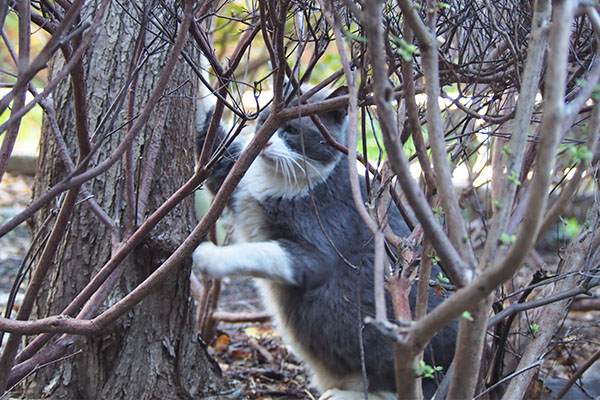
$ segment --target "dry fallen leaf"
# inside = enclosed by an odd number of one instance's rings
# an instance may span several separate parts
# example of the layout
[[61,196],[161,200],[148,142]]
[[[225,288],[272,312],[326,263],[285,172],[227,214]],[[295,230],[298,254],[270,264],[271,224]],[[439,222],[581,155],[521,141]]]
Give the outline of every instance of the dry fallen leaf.
[[262,326],[252,326],[245,328],[244,333],[250,338],[257,340],[263,338],[270,338],[279,337],[279,335],[272,329],[270,325],[266,325]]
[[233,359],[242,360],[248,359],[250,357],[250,353],[240,349],[235,349],[237,350],[232,350],[230,353],[230,355]]
[[230,343],[230,339],[228,335],[226,334],[220,334],[216,339],[213,345],[214,350],[220,353],[226,352],[228,348]]

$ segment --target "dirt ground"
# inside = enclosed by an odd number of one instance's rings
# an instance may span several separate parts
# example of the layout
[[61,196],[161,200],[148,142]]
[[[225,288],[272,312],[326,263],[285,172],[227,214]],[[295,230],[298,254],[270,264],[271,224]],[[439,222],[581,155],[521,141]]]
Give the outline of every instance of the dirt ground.
[[[214,395],[214,399],[317,399],[317,393],[311,390],[305,370],[297,358],[291,353],[270,323],[230,323],[220,322],[217,326],[215,338],[209,345],[209,351],[218,362],[229,389]],[[529,398],[545,398],[549,395],[548,386],[559,389],[568,377],[595,352],[600,348],[600,311],[571,312],[562,329],[562,339],[555,346],[540,372],[538,384],[532,387]],[[13,282],[19,270],[22,259],[29,245],[29,232],[24,224],[0,239],[0,310],[4,313]],[[224,279],[218,310],[234,312],[256,312],[261,310],[260,302],[250,279],[244,278]],[[29,202],[32,178],[7,174],[0,185],[0,224],[6,222]],[[581,383],[585,385],[572,394],[571,399],[592,399],[600,394],[600,367],[596,366]],[[13,309],[17,308],[23,293],[22,287],[17,295]]]
[[[258,399],[262,400],[275,399],[318,399],[316,392],[310,390],[306,373],[300,362],[287,348],[279,335],[269,322],[263,323],[234,323],[218,322],[214,340],[209,347],[209,351],[218,363],[230,388],[218,394],[218,398],[229,399]],[[250,278],[234,278],[224,280],[218,310],[223,311],[253,313],[261,310],[260,300]]]

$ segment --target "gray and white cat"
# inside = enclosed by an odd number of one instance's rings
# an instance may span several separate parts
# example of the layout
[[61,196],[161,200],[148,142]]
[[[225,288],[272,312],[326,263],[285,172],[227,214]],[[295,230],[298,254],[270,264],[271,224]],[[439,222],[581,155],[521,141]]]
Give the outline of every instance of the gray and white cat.
[[[234,244],[220,247],[208,242],[202,243],[193,253],[194,268],[218,278],[234,275],[254,276],[265,305],[274,318],[281,335],[308,367],[312,376],[312,382],[322,394],[321,399],[364,399],[363,380],[361,376],[361,346],[358,329],[362,329],[365,364],[370,399],[394,399],[395,386],[393,360],[389,341],[370,326],[365,326],[360,319],[374,314],[373,275],[372,271],[374,248],[372,234],[363,223],[355,209],[348,180],[348,163],[341,153],[324,144],[321,134],[308,116],[288,121],[277,130],[240,182],[230,203],[234,232]],[[426,362],[447,368],[453,358],[455,329],[451,327],[435,337],[432,343],[433,351],[426,353]],[[243,148],[243,143],[233,142],[225,156],[215,167],[206,183],[210,191],[216,192]],[[347,136],[347,118],[344,109],[319,114],[320,120],[338,142],[345,143]],[[390,220],[395,233],[404,236],[410,233],[396,209],[390,209]],[[197,146],[201,149],[211,113],[207,113],[199,122]],[[424,392],[430,396],[436,388],[431,379],[424,379]],[[439,304],[442,300],[432,294],[430,304]],[[325,96],[316,94],[311,101],[321,101]],[[258,128],[264,120],[267,111],[259,117]],[[224,140],[224,131],[220,128],[219,137]],[[363,186],[363,198],[368,194]]]

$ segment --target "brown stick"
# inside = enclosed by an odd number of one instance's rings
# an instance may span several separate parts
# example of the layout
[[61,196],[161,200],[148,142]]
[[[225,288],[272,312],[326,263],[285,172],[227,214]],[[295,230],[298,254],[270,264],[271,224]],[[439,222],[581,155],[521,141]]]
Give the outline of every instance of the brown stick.
[[[19,22],[19,54],[17,62],[18,70],[18,79],[24,80],[23,75],[29,66],[30,44],[30,0],[26,0],[18,2]],[[0,149],[0,182],[4,174],[7,162],[13,150],[19,131],[21,120],[19,117],[9,128],[5,136]],[[16,113],[24,106],[26,93],[28,85],[23,85],[22,89],[16,93],[11,113]]]
[[575,311],[591,311],[600,310],[600,299],[575,299],[570,306],[570,310]]
[[215,311],[211,317],[215,320],[232,323],[247,322],[266,322],[271,319],[270,315],[266,312],[237,312]]
[[[78,17],[80,9],[85,1],[81,0],[75,0],[69,8],[54,33],[48,41],[35,59],[31,61],[26,70],[20,72],[19,76],[11,91],[0,100],[0,113],[4,112],[14,97],[23,91],[29,83],[39,71],[46,67],[50,59],[54,54],[59,45],[60,40],[64,40],[63,33],[70,27],[74,20]],[[22,113],[18,113],[13,119],[12,115],[0,128],[1,133],[15,120],[22,117],[28,110]]]
[[576,372],[573,374],[565,385],[558,393],[552,400],[557,400],[562,399],[573,385],[583,374],[586,371],[598,360],[600,359],[600,350],[596,351],[582,366],[578,368]]

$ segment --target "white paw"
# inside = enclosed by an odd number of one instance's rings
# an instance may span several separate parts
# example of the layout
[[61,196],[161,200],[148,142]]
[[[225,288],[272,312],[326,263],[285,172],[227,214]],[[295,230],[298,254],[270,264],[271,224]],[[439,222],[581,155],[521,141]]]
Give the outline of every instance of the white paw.
[[319,397],[319,400],[356,400],[360,399],[364,400],[364,394],[359,392],[351,391],[336,389],[329,389]]
[[192,255],[193,263],[193,267],[195,271],[208,274],[216,278],[220,278],[222,277],[220,272],[218,260],[219,247],[210,242],[203,242],[195,249]]
[[342,398],[338,396],[340,394],[336,395],[336,392],[342,392],[338,389],[332,389],[328,390],[320,396],[318,400],[332,400],[338,398]]
[[[319,400],[364,400],[365,397],[364,392],[336,389],[329,389],[319,397]],[[369,400],[395,400],[396,396],[392,393],[388,392],[369,392],[368,395]]]

